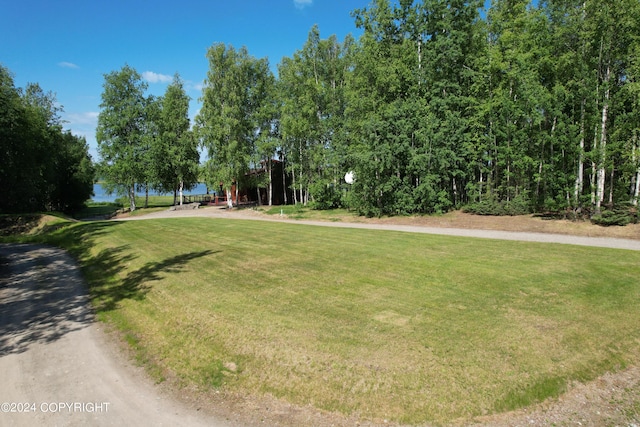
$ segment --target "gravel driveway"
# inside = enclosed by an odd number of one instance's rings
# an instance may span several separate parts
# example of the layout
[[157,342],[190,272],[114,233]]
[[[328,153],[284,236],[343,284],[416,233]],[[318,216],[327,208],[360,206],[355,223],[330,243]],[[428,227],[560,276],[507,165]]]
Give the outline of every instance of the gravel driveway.
[[95,322],[77,264],[65,251],[56,248],[34,245],[0,245],[0,426],[228,426],[181,404],[150,382],[142,369],[131,365],[110,336],[101,329],[105,326]]

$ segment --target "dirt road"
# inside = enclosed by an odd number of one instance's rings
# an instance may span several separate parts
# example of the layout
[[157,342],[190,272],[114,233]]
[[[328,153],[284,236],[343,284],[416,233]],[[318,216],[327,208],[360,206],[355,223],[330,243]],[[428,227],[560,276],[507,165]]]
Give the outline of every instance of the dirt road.
[[95,321],[86,296],[86,291],[76,263],[69,255],[60,249],[31,245],[0,245],[0,426],[123,426],[127,425],[150,426],[229,426],[190,408],[184,406],[165,394],[145,376],[143,370],[132,365],[122,354],[109,335],[101,329],[105,326]]

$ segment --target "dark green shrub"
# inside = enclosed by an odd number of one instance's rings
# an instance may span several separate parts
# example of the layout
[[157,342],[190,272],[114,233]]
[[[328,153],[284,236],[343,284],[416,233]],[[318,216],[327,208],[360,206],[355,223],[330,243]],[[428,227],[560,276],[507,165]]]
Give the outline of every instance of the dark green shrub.
[[341,193],[337,187],[331,182],[325,180],[321,180],[310,185],[310,192],[312,199],[310,205],[313,209],[324,210],[336,208],[340,207],[341,197]]
[[600,215],[596,215],[591,218],[591,222],[597,225],[604,226],[625,226],[631,222],[631,216],[627,210],[605,210]]
[[494,200],[484,200],[479,202],[468,205],[463,208],[464,212],[470,213],[478,215],[491,215],[495,216],[504,215],[503,207],[501,203]]
[[525,195],[518,195],[512,200],[508,202],[504,202],[504,210],[505,214],[513,216],[518,215],[525,215],[531,213],[530,204],[528,200]]
[[524,215],[531,212],[528,200],[523,196],[519,196],[510,201],[500,201],[493,198],[488,198],[482,201],[468,205],[462,209],[465,212],[480,215],[502,216],[507,215],[511,216],[516,215]]

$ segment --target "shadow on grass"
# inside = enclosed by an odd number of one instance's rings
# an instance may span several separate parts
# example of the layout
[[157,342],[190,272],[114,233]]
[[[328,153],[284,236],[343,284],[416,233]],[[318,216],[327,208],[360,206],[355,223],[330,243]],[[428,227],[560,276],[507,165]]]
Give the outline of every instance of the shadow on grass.
[[[36,344],[47,344],[58,340],[69,333],[86,328],[94,321],[94,313],[87,297],[87,290],[94,304],[94,308],[97,312],[116,309],[119,302],[125,299],[142,299],[149,290],[149,282],[160,279],[164,273],[180,273],[191,260],[212,254],[213,251],[192,252],[173,256],[161,261],[149,262],[140,268],[129,272],[123,278],[121,272],[136,256],[130,245],[109,247],[96,252],[97,239],[123,223],[102,221],[90,223],[61,223],[42,234],[25,239],[29,244],[0,244],[0,356],[23,353]],[[56,246],[66,249],[73,257],[64,251],[51,246]],[[20,224],[24,226],[28,222],[20,220]]]
[[117,211],[123,208],[122,204],[118,203],[89,203],[85,208],[81,210],[74,213],[73,217],[80,220],[95,220],[106,219],[110,218],[115,215]]
[[142,300],[149,290],[149,283],[160,279],[163,273],[178,273],[188,266],[189,261],[215,253],[210,250],[180,254],[160,261],[153,261],[147,263],[137,270],[129,271],[123,278],[121,272],[137,257],[132,247],[128,244],[105,248],[96,253],[94,249],[97,243],[97,239],[114,227],[122,227],[126,223],[111,221],[96,221],[98,222],[80,223],[54,234],[57,238],[51,239],[50,243],[66,248],[81,262],[83,274],[88,283],[90,296],[97,312],[113,310],[118,307],[118,303],[125,299]]
[[[80,227],[76,223],[65,221],[48,224],[35,235],[26,235],[39,221],[42,215],[32,215],[29,223],[20,219],[13,222],[32,227],[18,230],[14,235],[16,241],[22,241],[28,244],[0,244],[0,356],[23,353],[33,345],[51,343],[72,332],[85,328],[94,321],[94,314],[87,297],[87,286],[77,262],[91,260],[89,255],[96,238],[112,226],[103,222]],[[124,255],[112,254],[114,262],[121,262],[125,259]],[[68,250],[74,257],[64,251],[51,246],[57,246]]]
[[176,274],[185,269],[189,261],[216,253],[210,250],[180,254],[158,262],[149,262],[140,268],[130,272],[122,279],[116,279],[110,280],[120,269],[121,264],[134,258],[130,255],[122,255],[121,249],[117,248],[113,250],[104,250],[92,261],[92,267],[97,267],[99,271],[105,271],[109,273],[100,284],[92,280],[91,293],[97,312],[114,310],[120,301],[125,299],[142,300],[150,288],[150,282],[160,280],[163,274],[169,273]]
[[[0,356],[25,352],[34,344],[46,344],[57,340],[69,333],[86,327],[94,321],[94,312],[114,310],[122,300],[129,299],[142,300],[150,288],[150,282],[161,279],[163,274],[177,274],[187,267],[189,261],[215,253],[209,250],[179,254],[160,261],[149,262],[138,269],[122,274],[123,270],[137,257],[132,246],[128,244],[96,250],[96,245],[105,245],[109,238],[98,242],[99,237],[111,232],[113,227],[121,227],[123,223],[103,221],[90,223],[65,223],[48,234],[25,239],[32,244],[0,244]],[[73,258],[63,251],[48,245],[57,246],[67,250]],[[87,292],[93,302],[94,310],[90,306]]]
[[0,236],[8,236],[28,232],[37,226],[42,215],[36,214],[28,214],[24,215],[0,215]]

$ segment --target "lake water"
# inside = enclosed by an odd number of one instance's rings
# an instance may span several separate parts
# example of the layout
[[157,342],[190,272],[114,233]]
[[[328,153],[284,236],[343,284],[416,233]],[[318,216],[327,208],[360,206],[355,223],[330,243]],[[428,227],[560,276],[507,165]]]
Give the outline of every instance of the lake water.
[[[107,195],[100,183],[96,183],[93,187],[94,195],[91,200],[95,202],[115,202],[118,197],[122,197],[115,194]],[[195,188],[190,191],[183,192],[184,195],[202,195],[207,194],[207,189],[205,183],[199,183]],[[150,190],[148,195],[173,195],[173,193],[158,193]],[[145,192],[141,192],[136,194],[141,197],[145,196]],[[214,192],[210,190],[210,194],[214,194]]]

